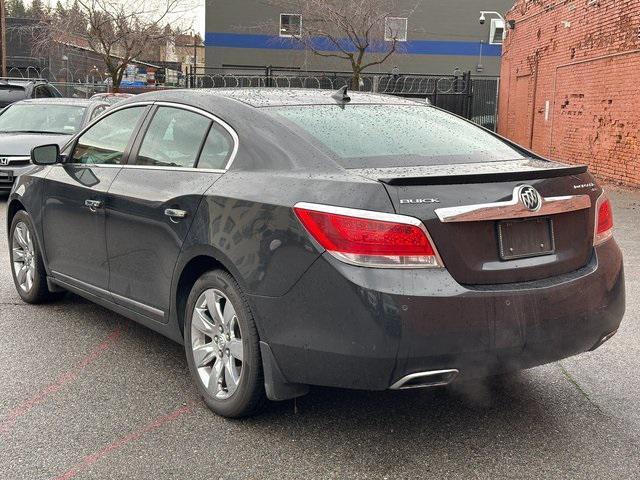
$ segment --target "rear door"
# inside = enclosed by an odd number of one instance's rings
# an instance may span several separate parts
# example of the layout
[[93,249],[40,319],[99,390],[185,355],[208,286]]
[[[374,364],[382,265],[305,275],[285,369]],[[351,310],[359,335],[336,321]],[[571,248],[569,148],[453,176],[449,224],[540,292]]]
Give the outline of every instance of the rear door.
[[68,159],[65,163],[52,167],[45,181],[43,207],[44,246],[49,266],[55,276],[82,288],[94,288],[105,290],[108,286],[108,270],[105,240],[105,211],[106,193],[120,170],[137,128],[143,118],[148,106],[136,106],[116,111],[81,134],[72,149]]
[[236,134],[223,122],[206,112],[182,105],[159,103],[155,107],[134,147],[129,164],[123,168],[109,191],[107,230],[107,240],[110,270],[109,288],[116,302],[163,323],[169,307],[171,281],[179,253],[203,194],[224,172],[234,153],[237,142]]

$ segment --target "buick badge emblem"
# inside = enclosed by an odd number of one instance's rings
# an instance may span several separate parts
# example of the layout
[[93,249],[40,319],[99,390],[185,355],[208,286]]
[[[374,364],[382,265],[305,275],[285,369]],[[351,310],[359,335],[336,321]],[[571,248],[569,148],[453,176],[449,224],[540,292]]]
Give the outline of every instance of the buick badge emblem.
[[9,165],[9,158],[4,157],[0,157],[0,166],[5,166]]
[[520,187],[518,194],[520,202],[529,210],[534,212],[539,210],[542,205],[542,198],[538,191],[534,188],[528,185],[523,185],[525,186]]

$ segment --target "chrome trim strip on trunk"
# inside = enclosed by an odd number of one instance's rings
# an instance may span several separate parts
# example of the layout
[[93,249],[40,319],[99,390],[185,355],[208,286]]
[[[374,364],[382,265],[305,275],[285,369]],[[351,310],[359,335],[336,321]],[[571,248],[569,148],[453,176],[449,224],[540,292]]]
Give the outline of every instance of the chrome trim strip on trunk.
[[529,210],[520,200],[518,194],[520,187],[515,187],[513,194],[513,198],[509,201],[453,207],[438,208],[434,211],[442,223],[502,220],[506,219],[536,217],[576,211],[591,208],[591,198],[587,195],[580,195],[549,197],[542,197],[542,204],[538,210]]

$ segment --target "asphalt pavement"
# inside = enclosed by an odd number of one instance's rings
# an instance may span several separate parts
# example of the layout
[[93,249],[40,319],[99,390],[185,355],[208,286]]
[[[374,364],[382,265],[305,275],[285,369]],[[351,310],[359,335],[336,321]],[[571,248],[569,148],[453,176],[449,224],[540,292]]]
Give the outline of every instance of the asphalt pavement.
[[72,294],[52,305],[32,306],[22,303],[13,286],[8,261],[5,199],[0,199],[0,479],[301,479],[394,479],[398,478],[521,479],[640,479],[640,191],[613,190],[617,238],[625,254],[627,290],[627,315],[618,334],[597,351],[495,380],[432,390],[375,393],[315,388],[305,398],[270,405],[260,417],[231,421],[215,416],[200,401],[188,373],[182,347],[149,330]]

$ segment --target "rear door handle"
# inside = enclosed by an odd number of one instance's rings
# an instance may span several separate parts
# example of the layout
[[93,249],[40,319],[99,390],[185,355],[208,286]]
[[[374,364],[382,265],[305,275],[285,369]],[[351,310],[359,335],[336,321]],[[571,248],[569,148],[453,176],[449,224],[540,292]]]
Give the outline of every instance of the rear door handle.
[[99,200],[91,200],[87,199],[89,200],[85,200],[85,206],[89,208],[91,212],[96,212],[98,208],[99,209],[103,207],[103,202]]
[[188,216],[188,212],[183,210],[177,209],[166,209],[164,213],[165,213],[166,216],[170,217],[171,220],[175,222]]

